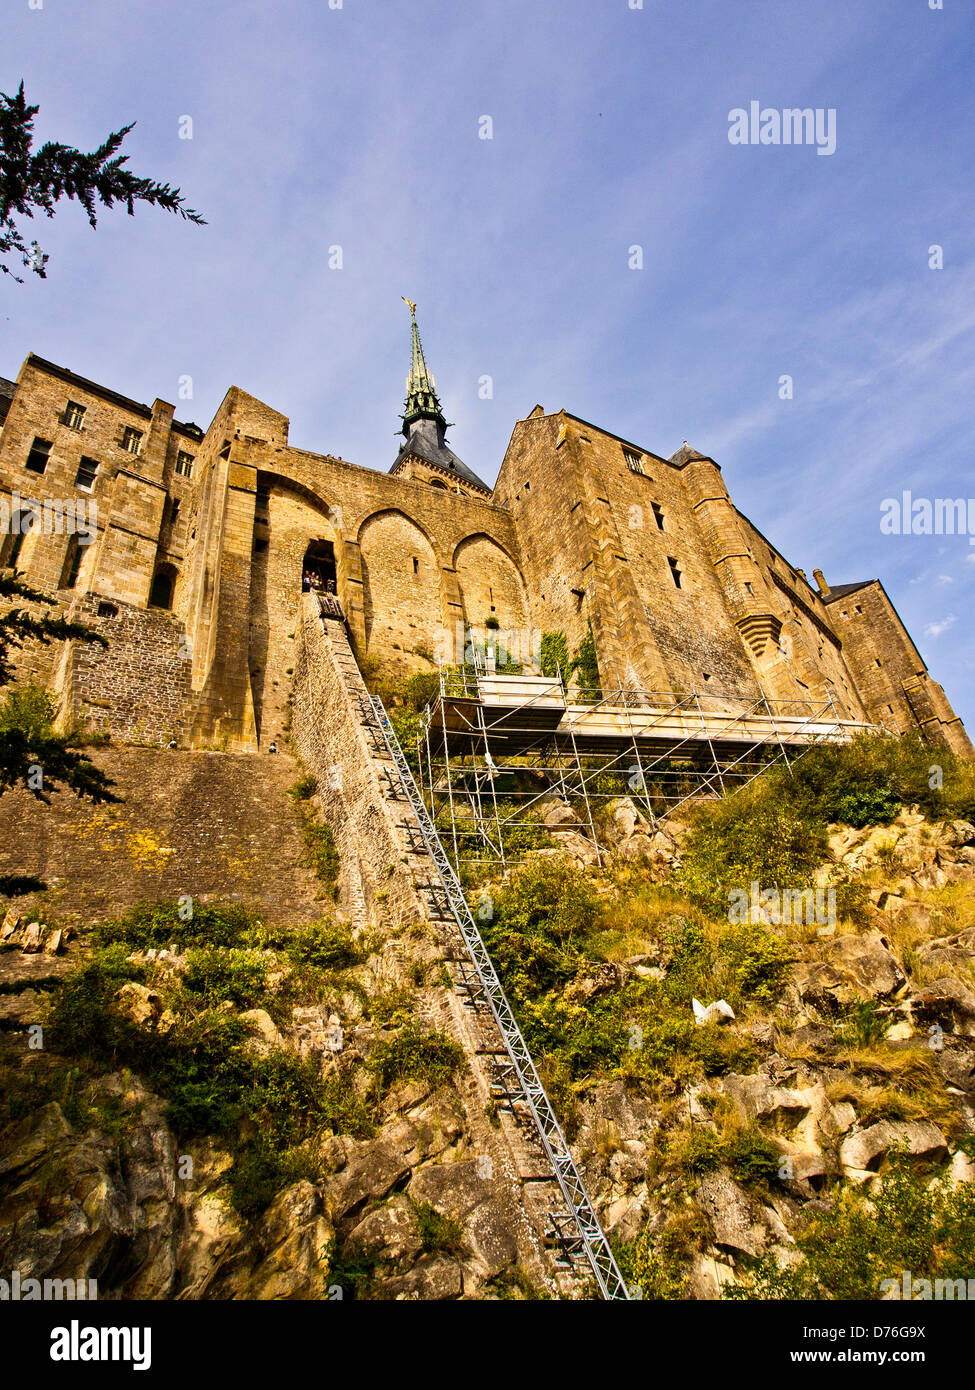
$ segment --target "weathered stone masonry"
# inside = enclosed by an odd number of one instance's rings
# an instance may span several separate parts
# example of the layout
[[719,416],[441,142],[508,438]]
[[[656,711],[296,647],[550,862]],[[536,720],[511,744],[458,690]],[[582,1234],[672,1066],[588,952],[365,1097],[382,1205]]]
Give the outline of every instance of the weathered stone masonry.
[[413,353],[400,450],[388,474],[290,446],[287,417],[232,386],[207,430],[175,421],[166,401],[146,406],[32,355],[15,382],[0,382],[0,499],[98,504],[95,542],[73,556],[70,535],[40,532],[2,538],[0,564],[14,562],[30,583],[55,595],[64,611],[89,615],[108,602],[118,615],[97,620],[112,644],[111,655],[25,651],[20,672],[56,686],[66,713],[119,736],[245,750],[263,748],[286,734],[295,671],[303,570],[310,562],[336,586],[356,650],[401,673],[459,657],[457,633],[512,632],[523,660],[545,631],[564,631],[571,652],[592,625],[603,686],[699,694],[715,702],[762,698],[833,704],[839,716],[923,733],[973,757],[968,736],[877,580],[814,588],[734,506],[717,464],[686,445],[668,460],[568,413],[536,409],[516,425],[493,490],[476,477],[444,442],[446,425],[413,320]]

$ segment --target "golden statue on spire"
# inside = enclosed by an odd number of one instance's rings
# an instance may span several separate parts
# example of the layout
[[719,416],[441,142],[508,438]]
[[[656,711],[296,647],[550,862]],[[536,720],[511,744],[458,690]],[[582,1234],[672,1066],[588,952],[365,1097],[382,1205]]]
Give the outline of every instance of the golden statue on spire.
[[410,309],[411,313],[415,315],[417,305],[412,301],[404,296],[400,296]]

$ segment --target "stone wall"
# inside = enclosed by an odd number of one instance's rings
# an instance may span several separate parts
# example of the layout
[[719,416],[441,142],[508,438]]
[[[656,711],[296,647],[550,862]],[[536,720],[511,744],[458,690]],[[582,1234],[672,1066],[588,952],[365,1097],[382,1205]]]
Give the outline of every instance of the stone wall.
[[301,772],[291,757],[106,747],[90,750],[94,761],[114,783],[120,803],[95,806],[67,792],[55,792],[46,806],[22,788],[7,792],[3,798],[4,832],[0,846],[0,873],[37,875],[49,885],[47,893],[13,900],[17,913],[35,913],[51,925],[92,925],[143,901],[174,901],[180,896],[257,904],[267,920],[294,923],[316,921],[324,912],[323,886],[303,863],[305,851],[299,814],[287,791]]
[[293,694],[292,739],[300,757],[317,779],[319,788],[318,802],[323,820],[331,827],[340,856],[340,902],[349,912],[360,902],[371,920],[393,928],[418,922],[427,917],[427,909],[416,890],[403,843],[382,790],[367,735],[352,690],[365,691],[341,623],[319,618],[315,599],[307,594],[302,604]]
[[105,636],[107,649],[95,643],[73,642],[70,646],[63,681],[68,710],[91,732],[109,732],[114,738],[135,743],[168,744],[171,739],[183,740],[191,713],[190,669],[182,623],[172,612],[156,609],[145,609],[86,596],[71,607],[69,616]]

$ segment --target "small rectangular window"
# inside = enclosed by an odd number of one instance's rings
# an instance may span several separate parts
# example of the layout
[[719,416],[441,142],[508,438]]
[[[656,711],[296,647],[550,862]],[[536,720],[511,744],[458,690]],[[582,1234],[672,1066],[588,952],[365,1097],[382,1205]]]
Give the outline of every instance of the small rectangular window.
[[186,451],[179,451],[176,458],[175,469],[176,474],[189,478],[192,475],[194,456]]
[[269,499],[270,489],[268,485],[262,485],[258,484],[256,491],[256,501],[255,508],[257,514],[266,516],[269,510]]
[[134,455],[138,455],[141,451],[141,446],[143,438],[143,432],[136,429],[130,426],[125,426],[123,430],[122,443],[122,448]]
[[653,513],[658,529],[662,531],[665,529],[663,511],[660,505],[655,502],[651,504]]
[[27,469],[39,474],[43,474],[47,466],[52,445],[51,441],[35,437],[27,458],[25,465]]
[[84,406],[69,400],[66,405],[64,413],[62,417],[62,423],[68,427],[77,430],[81,429],[86,410]]
[[623,456],[630,470],[640,474],[644,474],[643,456],[640,452],[623,447]]
[[412,558],[413,572],[414,574],[418,574],[419,565],[418,564],[418,560],[417,556]]
[[180,498],[173,498],[170,502],[170,511],[169,522],[171,526],[176,524],[179,516],[180,506]]
[[683,575],[676,558],[672,557],[668,557],[668,561],[675,586],[679,589],[682,587],[682,579]]
[[98,465],[96,460],[83,456],[80,461],[75,480],[75,485],[83,490],[91,491],[95,482]]

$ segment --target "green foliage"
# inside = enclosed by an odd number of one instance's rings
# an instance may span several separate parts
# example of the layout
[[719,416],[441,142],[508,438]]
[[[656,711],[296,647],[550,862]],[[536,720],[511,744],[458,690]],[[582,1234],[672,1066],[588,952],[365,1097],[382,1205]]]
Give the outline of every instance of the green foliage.
[[350,929],[347,924],[325,921],[288,930],[282,944],[285,955],[297,969],[338,970],[358,964],[363,958],[363,952],[352,938]]
[[564,631],[542,632],[540,650],[540,661],[541,671],[544,676],[554,678],[561,674],[563,680],[568,681],[571,670],[566,637]]
[[818,1212],[796,1236],[799,1259],[793,1268],[782,1268],[774,1256],[761,1259],[740,1287],[725,1287],[724,1297],[735,1299],[877,1300],[883,1297],[882,1281],[893,1278],[899,1287],[903,1270],[909,1271],[914,1279],[968,1280],[975,1265],[975,1186],[963,1183],[953,1187],[949,1175],[933,1180],[902,1156],[894,1156],[877,1189],[868,1195],[862,1189],[842,1188],[826,1211]]
[[644,1300],[677,1300],[685,1297],[687,1280],[680,1258],[669,1243],[661,1243],[663,1248],[658,1249],[654,1236],[646,1230],[635,1241],[623,1242],[611,1237],[611,1241],[620,1271],[628,1288],[641,1290]]
[[[369,1107],[345,1068],[323,1072],[313,1056],[304,1060],[284,1049],[260,1051],[253,1046],[249,1029],[222,1001],[229,1000],[240,1009],[254,1007],[265,993],[267,962],[255,949],[276,935],[238,905],[202,908],[186,923],[169,905],[144,905],[94,933],[99,944],[88,961],[58,983],[47,1024],[56,1051],[102,1068],[129,1067],[168,1102],[168,1119],[181,1139],[201,1135],[218,1135],[236,1151],[231,1182],[235,1204],[248,1218],[262,1208],[285,1182],[316,1175],[300,1145],[323,1129],[366,1137],[373,1129]],[[171,1015],[164,1030],[158,1025],[135,1025],[114,997],[125,981],[146,979],[149,969],[127,959],[135,948],[167,944],[179,935],[190,956],[185,974],[156,984]],[[346,933],[328,923],[283,934],[296,961],[348,960],[352,949]]]
[[[837,822],[860,826],[891,821],[905,804],[917,804],[931,817],[969,819],[975,812],[975,767],[911,734],[898,737],[868,734],[844,744],[823,743],[812,748],[789,769],[777,765],[732,796],[695,807],[678,878],[691,899],[717,916],[727,913],[729,890],[758,882],[762,888],[799,888],[811,886],[814,872],[827,856],[828,826]],[[862,909],[862,893],[841,883],[842,910],[855,917]],[[932,788],[934,766],[940,767],[945,786]]]
[[419,713],[439,695],[440,681],[439,671],[431,672],[414,672],[403,682],[400,691],[400,697],[406,708],[414,713]]
[[[0,254],[14,253],[22,265],[45,279],[48,258],[35,241],[27,244],[15,220],[15,215],[33,219],[35,211],[51,218],[61,198],[79,201],[93,229],[96,225],[96,205],[110,208],[120,202],[132,216],[136,201],[156,205],[196,224],[205,224],[202,216],[187,207],[179,190],[135,175],[124,167],[129,157],[118,153],[134,122],[110,134],[96,150],[87,154],[62,143],[48,142],[33,154],[34,118],[40,108],[26,104],[23,81],[13,96],[0,92]],[[23,283],[5,263],[0,262],[0,271]]]
[[439,1086],[447,1083],[464,1058],[461,1049],[444,1034],[434,1030],[422,1034],[410,1023],[392,1038],[381,1042],[375,1047],[369,1060],[369,1066],[383,1093],[398,1081],[423,1080]]
[[303,834],[306,851],[306,861],[329,891],[334,900],[338,894],[338,885],[337,881],[340,865],[339,856],[330,827],[318,821],[309,813],[304,819]]
[[463,1251],[463,1231],[459,1224],[450,1218],[442,1215],[429,1203],[410,1200],[417,1231],[425,1253],[441,1253],[457,1255]]
[[[0,794],[17,785],[25,786],[38,800],[49,801],[49,793],[63,785],[96,803],[119,801],[110,789],[114,784],[83,754],[77,751],[82,741],[76,733],[56,734],[54,727],[57,703],[45,689],[33,682],[8,691],[0,702]],[[23,648],[25,641],[77,640],[107,645],[104,638],[86,627],[44,615],[37,617],[15,607],[0,613],[0,686],[12,681],[11,648]],[[15,598],[48,605],[54,601],[8,574],[0,574],[0,599]]]
[[717,916],[727,916],[730,889],[747,889],[756,880],[764,890],[808,886],[826,853],[828,839],[824,825],[811,822],[782,792],[780,781],[767,774],[732,796],[696,807],[692,814],[690,832],[684,844],[678,881],[693,901]]
[[317,779],[314,774],[308,773],[301,776],[289,789],[289,795],[296,801],[308,800],[314,795],[317,789]]
[[587,631],[580,643],[573,657],[570,670],[578,674],[578,685],[590,697],[596,699],[601,698],[602,692],[595,641],[590,620],[587,624]]
[[[239,904],[194,904],[181,907],[179,903],[140,903],[120,917],[93,928],[92,939],[99,947],[124,942],[131,951],[166,948],[172,943],[180,952],[193,947],[217,946],[226,948],[263,944],[254,936],[260,929],[260,920],[254,910]],[[191,913],[185,921],[182,914]]]
[[304,1154],[281,1150],[259,1142],[244,1150],[237,1158],[230,1175],[231,1200],[234,1207],[245,1219],[252,1220],[267,1207],[282,1188],[302,1179],[314,1181],[319,1177],[316,1165]]
[[722,1167],[728,1167],[736,1180],[748,1187],[766,1187],[777,1178],[782,1156],[779,1150],[758,1129],[748,1126],[737,1131],[728,1138],[708,1129],[693,1130],[680,1154],[682,1166],[695,1173],[704,1173]]
[[489,1282],[489,1287],[498,1299],[518,1301],[549,1301],[551,1297],[545,1290],[537,1287],[520,1265],[513,1265],[503,1270]]
[[255,1007],[266,989],[267,964],[265,959],[255,952],[214,947],[192,949],[188,956],[188,967],[183,979],[184,988],[203,997],[207,1004],[214,1006],[226,999],[239,1008],[245,1010]]
[[30,740],[47,739],[54,735],[54,722],[57,712],[57,701],[49,691],[34,682],[8,690],[0,702],[0,731],[19,730]]
[[381,1251],[365,1251],[358,1243],[349,1241],[344,1247],[333,1263],[329,1282],[343,1289],[343,1297],[356,1301],[370,1300],[374,1295],[377,1278],[377,1270],[381,1262]]
[[883,1038],[890,1023],[890,1017],[880,1013],[875,1002],[870,1000],[858,1000],[846,1009],[842,1021],[835,1031],[838,1041],[850,1047],[859,1048],[869,1047]]
[[498,630],[500,627],[500,623],[496,616],[490,615],[485,619],[484,624],[485,628],[489,630]]

